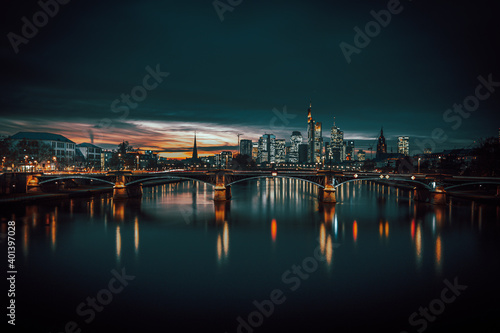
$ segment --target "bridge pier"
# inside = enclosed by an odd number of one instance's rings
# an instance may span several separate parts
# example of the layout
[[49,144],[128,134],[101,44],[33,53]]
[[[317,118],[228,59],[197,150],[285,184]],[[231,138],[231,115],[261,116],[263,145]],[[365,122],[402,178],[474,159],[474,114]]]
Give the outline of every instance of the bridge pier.
[[226,181],[224,172],[219,172],[216,176],[216,177],[215,181],[216,185],[214,189],[214,201],[223,201],[230,200],[231,198],[231,187],[226,185]]
[[231,198],[231,187],[229,186],[216,186],[214,189],[214,201],[223,201],[230,200]]
[[126,179],[124,173],[120,173],[116,175],[115,184],[113,188],[113,199],[125,199],[135,197],[142,197],[142,183],[136,183],[132,185],[126,186]]
[[447,194],[443,187],[441,186],[442,187],[438,187],[434,190],[419,189],[415,189],[414,196],[414,200],[420,202],[426,202],[435,205],[446,205],[447,203]]
[[27,180],[26,187],[26,191],[29,192],[41,192],[41,188],[40,186],[38,177],[42,175],[41,174],[38,174],[34,175],[28,175]]
[[320,188],[319,191],[319,200],[324,203],[335,203],[337,202],[336,197],[336,190],[332,185],[328,185],[324,187],[326,188]]
[[430,199],[431,204],[438,205],[446,205],[447,203],[447,194],[443,187],[439,187],[435,190],[430,192],[431,201]]
[[142,197],[142,184],[127,186],[126,186],[122,184],[118,184],[113,187],[113,198],[116,199],[139,198]]

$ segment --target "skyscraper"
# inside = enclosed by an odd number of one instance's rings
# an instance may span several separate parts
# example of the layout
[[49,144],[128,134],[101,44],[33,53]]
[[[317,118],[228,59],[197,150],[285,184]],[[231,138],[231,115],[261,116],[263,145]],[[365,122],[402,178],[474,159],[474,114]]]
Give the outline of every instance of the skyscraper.
[[344,132],[340,130],[340,128],[336,126],[335,120],[334,118],[334,123],[331,129],[330,153],[331,161],[335,163],[339,163],[345,160],[344,134]]
[[285,139],[276,139],[275,142],[275,162],[278,163],[283,163],[285,162],[286,152],[286,144]]
[[383,134],[383,128],[382,126],[381,131],[380,136],[379,136],[377,145],[376,158],[384,158],[384,157],[387,153],[387,147],[384,135]]
[[308,111],[308,163],[320,163],[322,154],[323,143],[322,132],[322,126],[321,122],[316,122],[312,117],[311,111],[312,105],[311,102]]
[[251,156],[253,160],[258,161],[259,146],[259,142],[253,142],[252,145],[252,154]]
[[409,137],[407,136],[402,136],[398,137],[398,153],[402,154],[406,156],[409,156]]
[[302,142],[302,136],[300,132],[298,131],[293,131],[291,136],[290,139],[290,150],[289,157],[288,159],[290,163],[298,163],[299,161],[299,146]]
[[300,145],[299,143],[299,151],[298,153],[299,163],[308,163],[308,159],[309,155],[308,156],[309,145],[305,143],[301,143]]
[[353,161],[355,159],[354,155],[355,147],[354,141],[346,141],[345,144],[345,160],[349,161]]
[[258,154],[257,163],[275,163],[275,143],[276,137],[272,134],[265,134],[259,138],[258,150]]
[[241,140],[240,141],[240,153],[243,155],[247,155],[251,157],[252,155],[252,142],[251,140],[243,139]]

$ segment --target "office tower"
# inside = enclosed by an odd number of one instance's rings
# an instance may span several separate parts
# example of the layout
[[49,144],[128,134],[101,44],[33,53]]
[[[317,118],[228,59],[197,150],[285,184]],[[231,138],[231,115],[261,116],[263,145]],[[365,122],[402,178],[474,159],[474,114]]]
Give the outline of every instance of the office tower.
[[259,138],[258,153],[257,162],[260,163],[275,163],[275,139],[276,141],[275,135],[271,134],[264,134],[263,136]]
[[309,149],[309,145],[306,143],[301,143],[303,144],[299,144],[299,148],[298,157],[299,161],[298,162],[302,164],[310,162],[309,161],[309,154],[308,156]]
[[252,148],[253,148],[251,140],[243,139],[240,142],[240,153],[243,155],[252,156]]
[[313,120],[311,112],[312,105],[310,102],[310,106],[308,110],[308,146],[309,144],[308,151],[308,163],[321,163],[323,145],[322,130],[322,123]]
[[288,161],[291,163],[298,163],[299,161],[299,145],[302,144],[302,138],[303,140],[301,133],[298,131],[294,131],[291,136],[290,139],[290,151]]
[[341,129],[335,125],[335,119],[333,126],[331,129],[330,153],[331,160],[335,163],[339,163],[345,160],[344,134],[344,132],[340,130]]
[[283,163],[285,162],[286,152],[286,144],[285,139],[276,139],[275,142],[275,162],[278,163]]
[[366,159],[366,154],[363,150],[359,150],[357,154],[358,161],[365,161]]
[[409,156],[409,137],[407,136],[402,136],[398,137],[398,153],[402,154],[406,156]]

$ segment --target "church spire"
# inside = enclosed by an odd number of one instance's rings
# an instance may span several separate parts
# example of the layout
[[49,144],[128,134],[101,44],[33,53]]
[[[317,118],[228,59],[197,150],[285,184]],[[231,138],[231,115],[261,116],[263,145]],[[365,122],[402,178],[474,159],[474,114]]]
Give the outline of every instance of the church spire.
[[198,159],[197,147],[196,140],[196,132],[195,130],[194,143],[192,155],[192,158],[193,160]]

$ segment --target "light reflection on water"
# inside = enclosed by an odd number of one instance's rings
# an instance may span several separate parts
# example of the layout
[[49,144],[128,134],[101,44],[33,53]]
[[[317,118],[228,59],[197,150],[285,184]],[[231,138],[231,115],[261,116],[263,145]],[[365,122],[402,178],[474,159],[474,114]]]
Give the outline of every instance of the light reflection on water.
[[[29,205],[2,212],[4,219],[13,215],[19,226],[22,248],[25,279],[40,275],[38,286],[54,274],[50,270],[44,271],[29,259],[43,259],[56,270],[74,266],[73,261],[82,262],[81,272],[105,272],[114,267],[135,268],[142,280],[137,279],[137,293],[132,296],[134,302],[146,302],[146,295],[157,293],[164,295],[163,306],[175,306],[182,310],[185,302],[169,292],[190,285],[189,295],[213,293],[212,298],[205,296],[199,300],[200,308],[225,309],[231,314],[220,320],[221,330],[229,330],[236,314],[225,308],[245,309],[256,297],[256,290],[271,290],[281,283],[280,276],[291,265],[311,256],[316,245],[325,259],[311,278],[306,294],[294,294],[297,303],[291,303],[289,311],[297,310],[293,304],[308,304],[319,314],[327,308],[344,311],[340,304],[348,304],[368,294],[367,304],[375,304],[381,293],[393,297],[410,292],[409,287],[441,282],[444,277],[451,278],[478,261],[483,262],[484,253],[479,238],[498,236],[499,208],[453,200],[449,207],[432,206],[413,202],[411,192],[372,183],[350,183],[338,191],[338,204],[322,204],[317,201],[318,189],[310,183],[278,178],[238,184],[232,187],[233,199],[229,202],[213,202],[213,191],[209,185],[187,182],[144,188],[143,199],[115,200],[108,196],[74,199],[50,205]],[[402,303],[414,311],[412,299],[409,295]],[[158,276],[164,276],[166,285],[158,284]],[[354,296],[347,291],[357,287]],[[419,293],[424,295],[428,292],[418,287]],[[476,276],[483,277],[480,270],[475,270]],[[324,304],[320,309],[311,304]],[[47,257],[46,247],[52,255]]]

